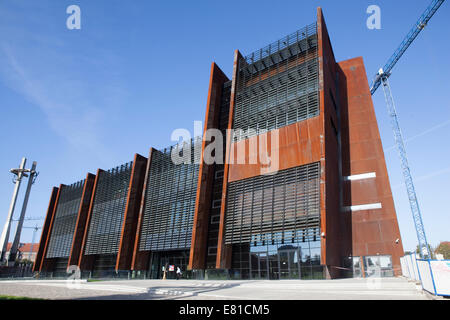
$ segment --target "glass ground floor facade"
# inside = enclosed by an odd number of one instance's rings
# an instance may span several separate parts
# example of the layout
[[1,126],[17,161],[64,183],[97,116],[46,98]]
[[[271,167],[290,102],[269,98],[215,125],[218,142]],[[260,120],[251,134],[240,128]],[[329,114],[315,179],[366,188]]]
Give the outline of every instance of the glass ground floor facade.
[[188,277],[186,272],[189,261],[189,250],[175,250],[173,251],[155,251],[150,254],[149,269],[145,277],[152,279],[163,279],[164,273],[166,271],[166,279],[176,279],[176,272],[177,268],[181,269],[183,278]]
[[353,273],[354,277],[358,278],[383,277],[394,277],[394,272],[391,255],[378,255],[376,256],[358,256],[352,257],[353,265]]
[[319,234],[319,228],[311,228],[288,233],[286,231],[283,235],[267,234],[257,237],[259,241],[232,245],[232,257],[230,277],[236,279],[265,279],[269,280],[294,279],[324,279],[324,267],[320,265],[321,255],[321,244]]
[[[276,280],[289,279],[324,279],[324,267],[320,265],[320,247],[302,251],[302,246],[298,244],[291,244],[287,245],[273,245],[263,246],[237,245],[233,246],[232,265],[230,272],[230,278],[235,279]],[[310,250],[317,253],[312,257],[308,254]]]

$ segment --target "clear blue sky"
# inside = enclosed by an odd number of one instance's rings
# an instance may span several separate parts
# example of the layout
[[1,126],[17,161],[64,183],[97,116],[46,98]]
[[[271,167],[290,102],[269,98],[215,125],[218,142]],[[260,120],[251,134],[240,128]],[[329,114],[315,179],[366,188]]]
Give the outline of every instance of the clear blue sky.
[[[130,161],[135,152],[147,156],[149,147],[161,148],[172,144],[170,134],[176,128],[193,129],[193,121],[204,118],[211,61],[216,61],[227,75],[231,74],[234,49],[247,54],[316,20],[316,7],[322,5],[337,61],[363,55],[370,79],[390,56],[430,1],[426,0],[414,1],[331,1],[202,1],[32,0],[2,0],[0,6],[0,225],[4,223],[13,189],[9,169],[18,166],[23,155],[28,158],[28,168],[33,160],[37,161],[40,174],[31,194],[28,216],[45,216],[51,189],[61,183],[69,184],[84,178],[87,171],[95,173],[98,167],[105,169]],[[429,242],[433,245],[450,238],[449,192],[450,170],[450,94],[449,29],[450,3],[445,4],[395,68],[391,81],[404,135],[408,139],[407,148]],[[417,241],[400,169],[381,88],[374,99],[405,250],[415,248]],[[372,4],[380,5],[382,15],[382,30],[368,30],[366,26],[366,8]],[[81,30],[67,30],[66,25],[66,7],[74,3],[81,7]],[[24,230],[22,242],[31,241],[31,230]],[[20,197],[15,216],[21,211]]]

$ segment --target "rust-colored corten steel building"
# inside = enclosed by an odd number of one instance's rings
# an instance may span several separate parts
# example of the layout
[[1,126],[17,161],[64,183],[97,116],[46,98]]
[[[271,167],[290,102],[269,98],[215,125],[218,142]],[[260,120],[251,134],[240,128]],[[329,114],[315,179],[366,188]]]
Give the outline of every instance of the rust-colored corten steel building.
[[[88,174],[84,181],[53,189],[42,234],[34,270],[42,273],[65,274],[68,267],[95,276],[128,276],[153,278],[172,277],[177,266],[187,278],[272,279],[313,279],[399,275],[403,249],[381,141],[363,61],[357,58],[337,63],[320,7],[316,22],[245,57],[236,49],[231,80],[216,64],[212,63],[203,138],[162,150],[150,149],[148,159],[137,154],[132,162],[107,171],[98,170],[96,175]],[[224,161],[211,162],[206,157],[214,149],[217,161],[223,152]],[[183,161],[174,163],[173,154],[181,155]],[[222,144],[218,143],[220,135],[227,138]]]

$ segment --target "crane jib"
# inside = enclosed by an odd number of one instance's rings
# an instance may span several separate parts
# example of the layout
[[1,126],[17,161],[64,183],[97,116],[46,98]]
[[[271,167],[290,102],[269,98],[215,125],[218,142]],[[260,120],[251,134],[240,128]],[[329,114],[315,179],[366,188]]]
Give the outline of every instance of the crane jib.
[[[425,27],[433,16],[443,3],[446,0],[433,0],[432,2],[411,29],[400,45],[382,69],[385,74],[390,74],[393,68],[419,34]],[[373,95],[381,84],[380,74],[377,74],[374,81],[370,87],[371,89],[371,94]]]

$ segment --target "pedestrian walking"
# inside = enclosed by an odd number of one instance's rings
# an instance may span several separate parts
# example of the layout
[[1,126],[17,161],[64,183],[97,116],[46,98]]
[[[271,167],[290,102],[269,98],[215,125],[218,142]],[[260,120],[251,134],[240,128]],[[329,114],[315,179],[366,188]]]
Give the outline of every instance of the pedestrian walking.
[[182,273],[180,267],[177,266],[176,274],[177,278],[178,281],[181,277]]

